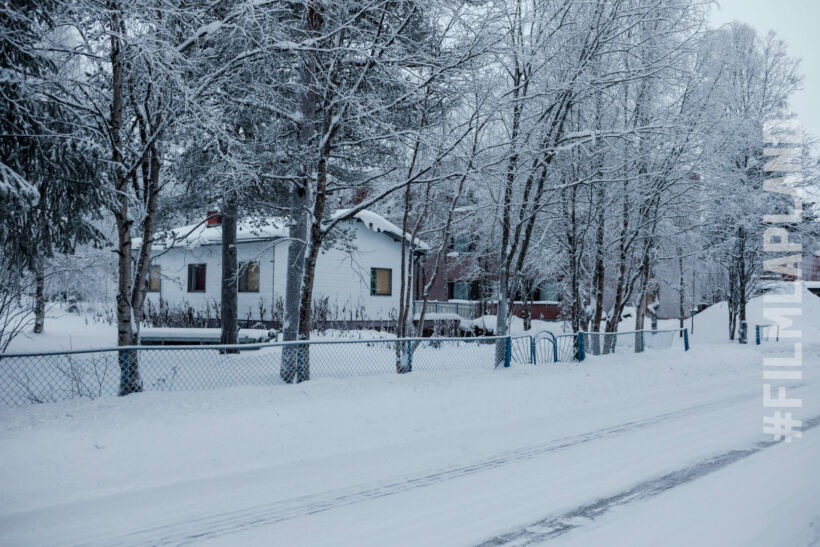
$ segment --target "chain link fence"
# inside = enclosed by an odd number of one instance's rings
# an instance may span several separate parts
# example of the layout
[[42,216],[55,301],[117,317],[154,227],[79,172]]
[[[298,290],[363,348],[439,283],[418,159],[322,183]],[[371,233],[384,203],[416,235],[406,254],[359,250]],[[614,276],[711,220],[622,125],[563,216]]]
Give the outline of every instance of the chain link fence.
[[226,346],[141,346],[58,352],[0,354],[0,406],[16,406],[81,398],[92,399],[137,391],[171,391],[212,389],[248,385],[268,385],[303,381],[318,378],[468,369],[578,361],[583,361],[585,356],[671,347],[680,331],[641,331],[625,333],[587,333],[555,335],[548,331],[515,337],[422,338],[288,342]]
[[[425,338],[291,342],[226,346],[141,346],[60,352],[0,355],[0,405],[11,406],[59,401],[76,398],[96,398],[141,389],[147,391],[171,391],[212,389],[246,385],[267,385],[328,377],[343,377],[417,371],[436,371],[496,367],[496,345],[511,346],[513,340],[505,336],[476,338]],[[526,356],[513,355],[510,347],[499,366],[529,362]]]
[[685,351],[689,349],[688,329],[682,329],[626,331],[628,332],[582,332],[574,334],[562,334],[556,335],[548,331],[542,331],[531,337],[531,363],[538,364],[561,362],[582,361],[590,355],[596,356],[617,353],[643,352],[647,349],[665,349],[680,345]]
[[630,352],[639,353],[649,349],[653,350],[671,348],[679,340],[681,346],[688,351],[688,329],[671,329],[667,330],[644,330],[606,333],[608,332],[583,332],[583,343],[585,355],[604,355],[614,353],[623,353]]

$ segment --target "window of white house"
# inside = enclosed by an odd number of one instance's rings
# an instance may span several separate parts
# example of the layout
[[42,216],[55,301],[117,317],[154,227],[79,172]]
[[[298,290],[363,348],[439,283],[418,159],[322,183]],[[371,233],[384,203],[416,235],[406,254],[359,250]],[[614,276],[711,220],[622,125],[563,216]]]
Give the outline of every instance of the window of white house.
[[385,268],[371,268],[371,290],[369,294],[379,296],[390,296],[392,293],[392,270]]
[[156,264],[152,264],[149,269],[148,278],[148,292],[160,292],[161,284],[161,270],[160,265]]
[[204,292],[206,289],[206,264],[188,264],[188,292]]
[[241,262],[239,267],[238,292],[259,292],[260,268],[258,262]]

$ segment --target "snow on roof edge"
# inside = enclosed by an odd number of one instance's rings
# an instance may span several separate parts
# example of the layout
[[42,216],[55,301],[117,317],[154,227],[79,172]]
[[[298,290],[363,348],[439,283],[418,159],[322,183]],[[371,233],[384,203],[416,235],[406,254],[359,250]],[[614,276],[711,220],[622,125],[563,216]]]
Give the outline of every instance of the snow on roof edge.
[[[221,226],[208,226],[202,222],[158,232],[155,237],[154,246],[157,250],[165,250],[171,248],[189,248],[208,245],[216,245],[221,243]],[[237,242],[269,241],[287,236],[287,225],[284,217],[270,217],[265,221],[242,220],[237,225]],[[402,230],[397,226],[375,212],[366,209],[356,213],[353,217],[375,233],[382,233],[398,241],[402,239]],[[417,237],[415,243],[419,251],[429,250],[429,246]],[[330,219],[335,219],[349,212],[351,209],[339,209],[332,214]],[[135,236],[132,240],[132,248],[137,249],[142,245],[142,238]],[[410,241],[410,234],[405,234],[406,241]]]
[[[395,240],[400,241],[403,234],[407,241],[411,241],[411,234],[403,233],[400,228],[380,215],[372,211],[365,209],[355,214],[354,217],[365,225],[369,229],[377,233],[384,233],[394,238]],[[429,246],[419,238],[415,238],[415,244],[419,250],[429,250]],[[332,220],[348,213],[351,209],[339,209],[331,216]]]

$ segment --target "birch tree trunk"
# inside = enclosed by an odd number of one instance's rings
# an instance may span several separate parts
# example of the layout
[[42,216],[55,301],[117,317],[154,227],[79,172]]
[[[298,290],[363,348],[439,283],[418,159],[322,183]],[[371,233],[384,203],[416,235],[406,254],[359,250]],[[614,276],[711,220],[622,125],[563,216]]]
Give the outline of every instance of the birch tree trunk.
[[[513,78],[514,90],[513,96],[515,101],[513,107],[513,117],[510,154],[507,163],[507,169],[503,193],[501,231],[501,237],[499,259],[498,293],[496,311],[497,316],[495,331],[495,336],[505,336],[507,331],[509,304],[509,263],[508,254],[510,243],[512,197],[518,162],[517,139],[520,128],[521,104],[518,100],[521,81],[521,70],[516,63],[516,70]],[[495,361],[496,367],[504,363],[506,351],[506,341],[500,339],[496,345],[496,356]]]
[[[627,300],[628,284],[627,286],[629,244],[628,246],[630,207],[628,181],[625,177],[623,185],[623,201],[621,227],[619,236],[618,255],[618,274],[615,289],[614,303],[611,310],[608,314],[605,329],[607,333],[613,333],[617,332],[620,319]],[[615,351],[616,339],[615,334],[609,334],[605,338],[604,354]]]
[[[131,307],[134,318],[133,335],[133,343],[139,343],[139,335],[144,313],[144,304],[147,293],[148,276],[150,268],[152,244],[155,231],[154,223],[158,206],[159,192],[160,162],[159,152],[155,144],[148,148],[148,161],[144,164],[143,175],[143,180],[145,211],[141,228],[142,244],[139,250],[131,298]],[[162,120],[158,114],[154,120],[153,129]],[[148,137],[147,132],[143,141],[145,143]]]
[[729,288],[727,301],[729,334],[729,340],[734,340],[735,336],[737,315],[738,300],[737,285],[738,285],[736,267],[736,260],[733,258],[730,265],[728,278],[729,280]]
[[738,340],[741,344],[747,344],[747,319],[746,315],[747,287],[747,271],[745,259],[746,247],[746,231],[741,225],[738,229],[738,244],[737,261],[738,291],[739,333]]
[[643,351],[643,336],[642,331],[645,325],[645,317],[647,305],[650,270],[650,261],[648,248],[648,242],[644,246],[644,250],[640,269],[639,286],[639,299],[636,307],[635,320],[635,336],[635,343],[634,347],[636,353]]
[[[111,176],[115,177],[114,186],[116,193],[117,207],[114,211],[118,241],[118,281],[116,301],[117,329],[117,346],[129,346],[135,343],[135,330],[133,309],[131,305],[132,291],[132,244],[130,232],[133,222],[129,209],[128,179],[115,169],[121,168],[123,162],[121,133],[123,120],[123,79],[124,61],[122,57],[122,45],[120,37],[124,34],[125,25],[121,18],[121,4],[115,0],[111,0],[108,4],[109,11],[110,53],[112,76],[111,116],[109,125],[112,150],[112,164],[115,170]],[[120,375],[119,395],[122,396],[143,390],[136,352],[130,351],[119,351]]]

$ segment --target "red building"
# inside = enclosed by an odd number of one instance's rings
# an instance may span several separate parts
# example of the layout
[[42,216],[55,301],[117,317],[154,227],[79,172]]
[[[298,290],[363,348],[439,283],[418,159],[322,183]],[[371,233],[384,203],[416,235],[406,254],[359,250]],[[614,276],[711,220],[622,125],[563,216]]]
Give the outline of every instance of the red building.
[[806,253],[803,257],[801,267],[803,279],[807,288],[816,295],[820,296],[820,249],[819,249]]
[[[424,288],[433,276],[433,269],[438,261],[438,273],[430,289],[427,313],[439,313],[456,314],[469,320],[484,315],[497,315],[497,295],[498,279],[495,265],[485,258],[474,255],[475,246],[468,241],[458,240],[452,242],[444,255],[440,257],[428,256],[423,265],[417,266],[415,273],[415,293],[414,312],[418,313],[423,296]],[[520,318],[528,314],[532,319],[555,320],[560,316],[561,306],[558,300],[558,289],[554,284],[545,282],[535,283],[530,280],[525,280],[526,291],[520,291],[512,307],[512,313]]]

